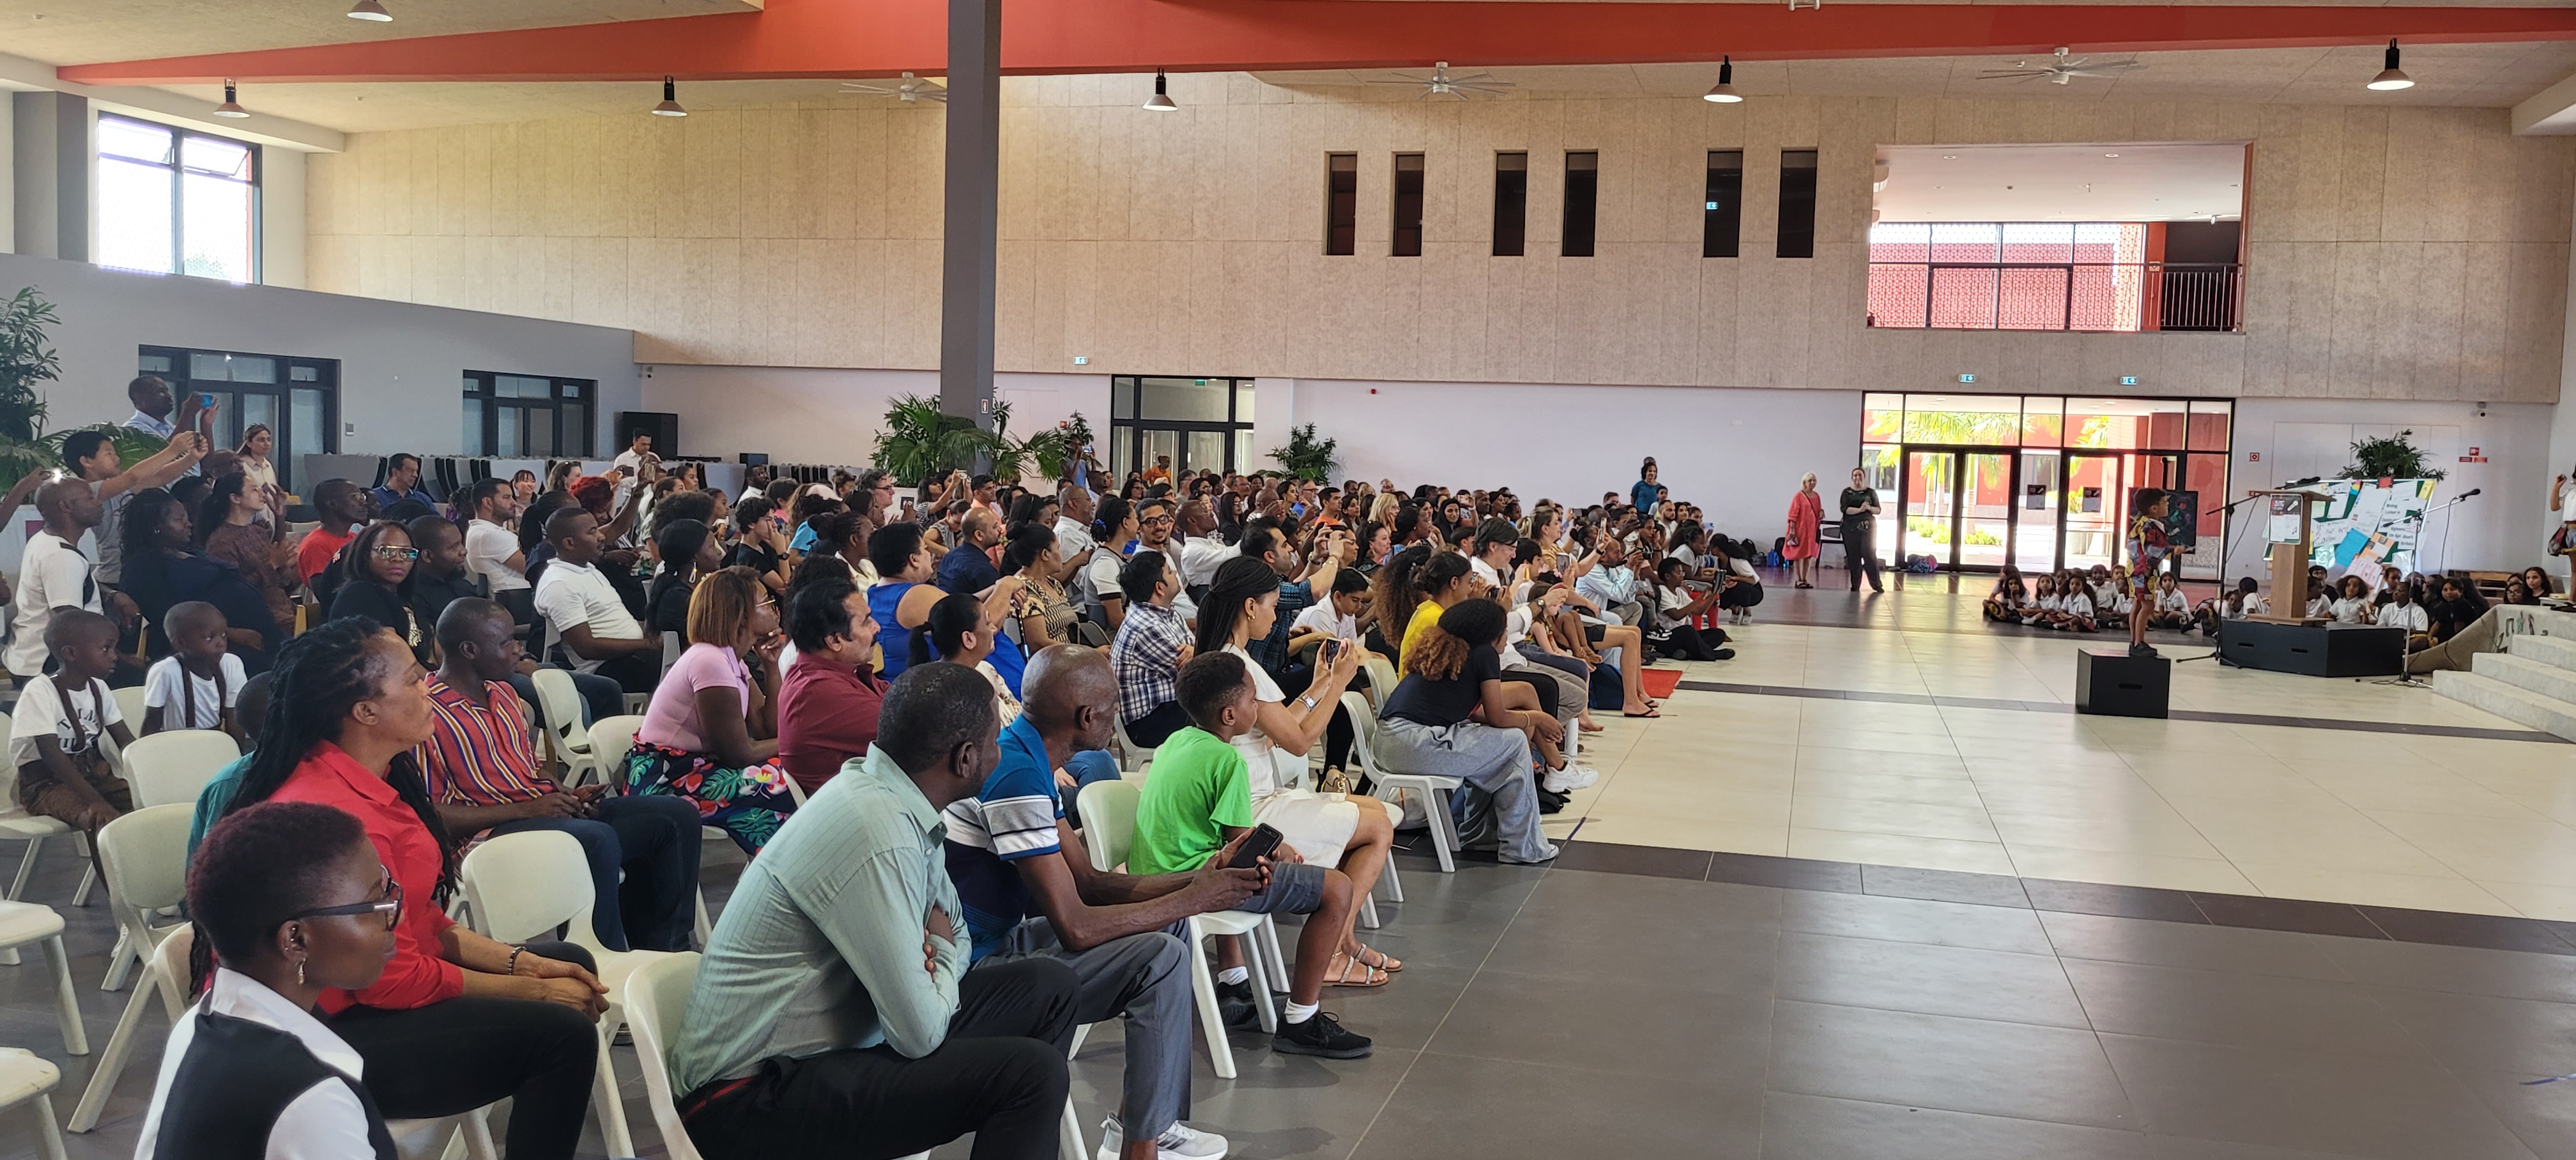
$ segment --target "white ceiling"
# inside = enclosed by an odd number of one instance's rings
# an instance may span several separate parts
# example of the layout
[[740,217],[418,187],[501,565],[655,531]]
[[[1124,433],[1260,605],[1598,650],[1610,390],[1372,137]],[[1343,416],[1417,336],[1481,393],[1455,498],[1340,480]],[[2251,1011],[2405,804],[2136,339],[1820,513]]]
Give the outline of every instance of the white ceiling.
[[1889,168],[1885,185],[1874,201],[1885,222],[2000,221],[2148,221],[2230,219],[2241,216],[2245,152],[2243,144],[2105,144],[1974,146],[1881,146],[1877,158]]

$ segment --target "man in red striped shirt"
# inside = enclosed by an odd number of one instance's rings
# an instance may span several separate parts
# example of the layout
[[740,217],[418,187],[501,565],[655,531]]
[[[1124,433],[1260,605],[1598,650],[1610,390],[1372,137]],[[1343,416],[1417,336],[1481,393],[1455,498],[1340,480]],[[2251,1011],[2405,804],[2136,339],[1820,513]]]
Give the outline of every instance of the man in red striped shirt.
[[523,703],[507,682],[522,656],[515,625],[507,609],[489,599],[463,598],[449,604],[436,627],[444,664],[427,681],[435,729],[420,751],[430,793],[450,834],[488,836],[545,829],[567,833],[582,843],[596,891],[593,919],[596,935],[610,950],[688,950],[693,929],[699,870],[700,824],[695,804],[672,796],[617,796],[607,784],[565,789],[538,770]]

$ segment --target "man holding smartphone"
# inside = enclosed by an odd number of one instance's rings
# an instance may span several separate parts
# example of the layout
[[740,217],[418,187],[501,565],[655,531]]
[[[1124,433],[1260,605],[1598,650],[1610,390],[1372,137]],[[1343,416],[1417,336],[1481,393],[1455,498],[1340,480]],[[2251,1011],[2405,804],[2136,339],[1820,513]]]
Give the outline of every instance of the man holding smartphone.
[[971,937],[973,970],[1039,956],[1071,965],[1078,979],[1077,1022],[1085,1024],[1124,1016],[1125,1078],[1120,1109],[1105,1126],[1103,1153],[1131,1160],[1223,1157],[1227,1141],[1179,1122],[1188,1114],[1192,1019],[1186,919],[1233,908],[1265,885],[1267,866],[1233,867],[1242,838],[1195,871],[1142,877],[1093,869],[1080,833],[1068,824],[1055,773],[1076,752],[1106,748],[1112,737],[1117,688],[1106,650],[1055,644],[1030,657],[1022,681],[1023,715],[999,735],[997,759],[978,792],[946,806],[947,863]]

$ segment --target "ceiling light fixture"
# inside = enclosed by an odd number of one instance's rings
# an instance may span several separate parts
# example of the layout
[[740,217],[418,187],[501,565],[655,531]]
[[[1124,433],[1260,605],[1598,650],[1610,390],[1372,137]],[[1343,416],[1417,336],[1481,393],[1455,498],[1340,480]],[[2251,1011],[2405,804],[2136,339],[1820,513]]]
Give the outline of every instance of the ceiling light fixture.
[[1158,66],[1155,79],[1153,94],[1143,103],[1142,108],[1149,111],[1177,111],[1178,107],[1168,95],[1164,70]]
[[2391,38],[2384,56],[2384,70],[2365,85],[2367,89],[2377,91],[2394,91],[2412,87],[2415,83],[2400,67],[2400,52],[2397,39]]
[[672,76],[666,75],[663,82],[662,101],[649,111],[654,115],[668,117],[688,117],[688,111],[677,102],[675,80]]
[[1721,70],[1718,83],[1704,94],[1704,100],[1715,103],[1741,103],[1745,98],[1734,89],[1731,83],[1731,57],[1722,57]]
[[228,118],[246,118],[250,116],[249,112],[238,103],[236,97],[236,87],[232,79],[227,79],[224,85],[224,101],[213,110],[213,115]]
[[346,15],[353,19],[375,22],[390,22],[394,17],[383,6],[380,0],[358,0]]
[[2114,159],[2119,158],[2121,154],[2114,152],[2107,152],[2102,155],[2106,158]]

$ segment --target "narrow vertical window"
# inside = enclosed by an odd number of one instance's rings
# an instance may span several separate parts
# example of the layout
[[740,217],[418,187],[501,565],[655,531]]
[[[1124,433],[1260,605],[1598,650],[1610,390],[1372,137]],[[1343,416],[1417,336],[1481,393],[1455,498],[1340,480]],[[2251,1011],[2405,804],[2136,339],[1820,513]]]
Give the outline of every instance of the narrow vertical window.
[[1328,154],[1327,240],[1325,254],[1330,255],[1351,255],[1355,253],[1357,186],[1357,155],[1349,153]]
[[1703,258],[1738,258],[1742,214],[1743,154],[1741,150],[1712,150],[1707,153],[1704,210]]
[[1497,154],[1494,187],[1493,255],[1498,256],[1520,256],[1524,255],[1528,184],[1528,155],[1524,152],[1507,152]]
[[1597,152],[1567,152],[1561,243],[1561,255],[1568,257],[1589,257],[1594,255],[1598,189]]
[[1394,158],[1392,253],[1396,256],[1421,256],[1424,191],[1424,155],[1417,153],[1398,153]]
[[1814,150],[1784,150],[1781,156],[1776,256],[1783,258],[1810,258],[1814,257],[1818,153]]

